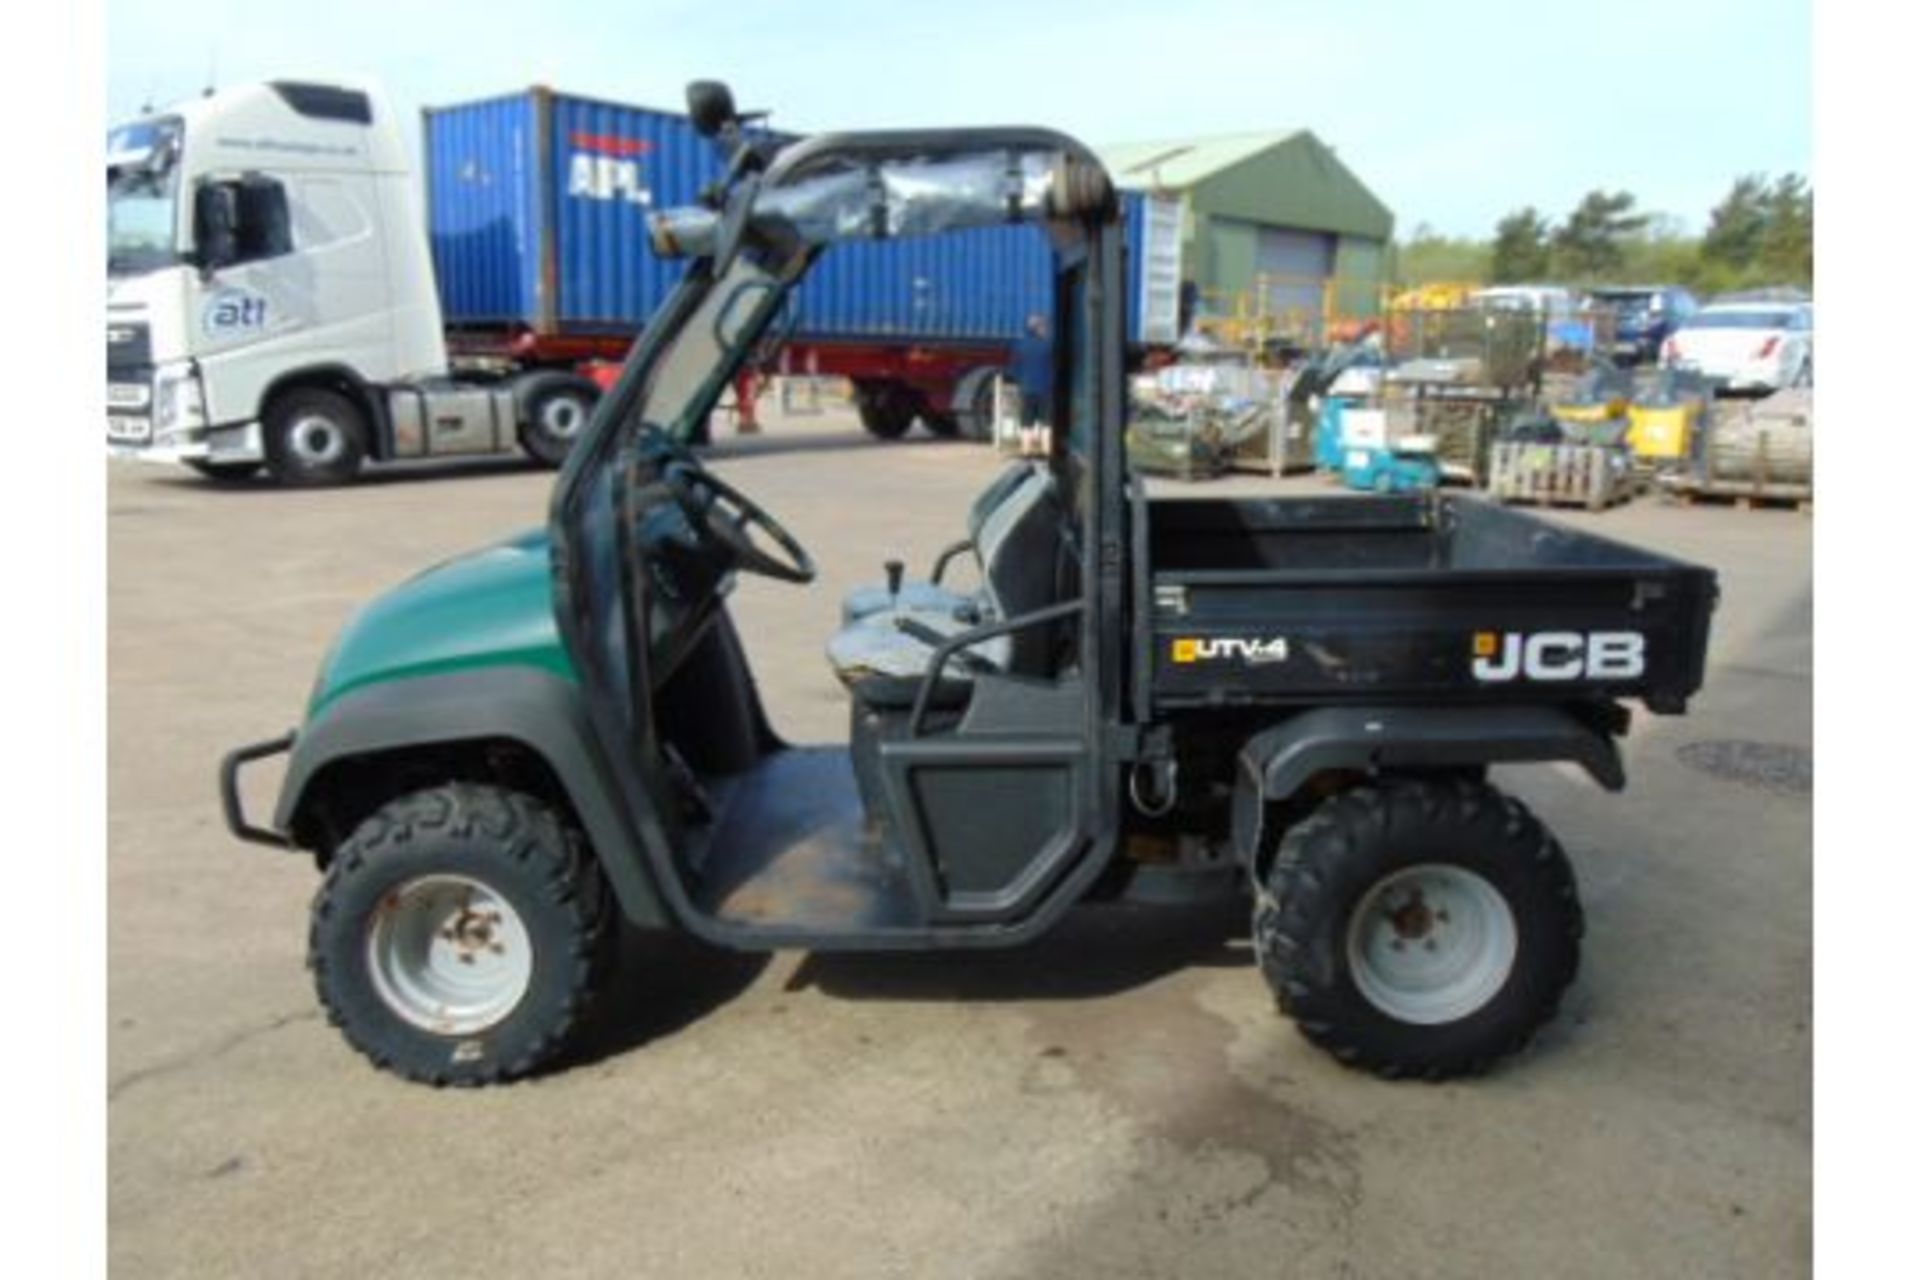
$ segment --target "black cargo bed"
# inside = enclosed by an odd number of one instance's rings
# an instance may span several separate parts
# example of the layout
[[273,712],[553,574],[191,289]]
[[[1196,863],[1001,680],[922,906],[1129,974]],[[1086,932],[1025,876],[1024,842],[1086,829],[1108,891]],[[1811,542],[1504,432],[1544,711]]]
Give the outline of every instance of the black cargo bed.
[[1678,713],[1701,683],[1710,615],[1717,591],[1712,571],[1526,513],[1455,495],[1286,499],[1163,499],[1135,505],[1137,590],[1135,694],[1142,713],[1206,706],[1553,701],[1632,697],[1656,711]]

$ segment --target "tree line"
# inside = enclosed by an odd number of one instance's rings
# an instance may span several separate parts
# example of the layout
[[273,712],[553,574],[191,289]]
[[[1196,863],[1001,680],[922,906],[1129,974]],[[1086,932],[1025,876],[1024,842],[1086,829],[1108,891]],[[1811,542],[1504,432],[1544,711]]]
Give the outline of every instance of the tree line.
[[1395,249],[1395,280],[1402,286],[1449,280],[1500,283],[1556,282],[1583,285],[1610,283],[1676,283],[1708,295],[1736,289],[1776,285],[1813,286],[1813,191],[1803,176],[1791,173],[1772,179],[1762,174],[1742,175],[1712,211],[1704,233],[1687,236],[1672,217],[1640,209],[1634,195],[1624,190],[1593,190],[1557,222],[1532,205],[1516,209],[1499,220],[1490,239],[1437,236],[1423,225]]

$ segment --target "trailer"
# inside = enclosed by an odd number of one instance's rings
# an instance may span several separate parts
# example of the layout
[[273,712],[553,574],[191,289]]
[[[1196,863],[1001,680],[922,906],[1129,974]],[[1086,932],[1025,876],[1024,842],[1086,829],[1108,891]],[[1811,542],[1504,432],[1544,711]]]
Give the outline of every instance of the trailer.
[[[508,96],[426,110],[424,117],[429,234],[452,351],[471,362],[619,361],[684,270],[679,260],[659,254],[649,237],[648,216],[655,209],[691,205],[726,175],[715,153],[684,115],[535,88]],[[847,378],[865,428],[881,438],[898,438],[918,420],[933,434],[989,438],[993,375],[1003,371],[1030,318],[1051,313],[1052,287],[1045,236],[1029,224],[969,228],[939,239],[891,238],[861,244],[826,259],[794,296],[778,363],[750,369],[735,388],[743,423],[751,423],[756,385],[769,375]],[[1123,193],[1129,251],[1127,327],[1135,346],[1167,347],[1177,339],[1181,205],[1168,197]],[[793,138],[754,128],[763,145],[783,145]]]

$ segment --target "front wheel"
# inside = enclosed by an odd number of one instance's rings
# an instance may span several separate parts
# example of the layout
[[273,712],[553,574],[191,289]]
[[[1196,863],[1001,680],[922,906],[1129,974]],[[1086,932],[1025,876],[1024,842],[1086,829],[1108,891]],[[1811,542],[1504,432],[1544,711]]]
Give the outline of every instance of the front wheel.
[[1480,781],[1453,779],[1391,779],[1340,793],[1283,835],[1255,907],[1254,940],[1260,965],[1281,1006],[1308,1038],[1343,1062],[1388,1077],[1446,1078],[1480,1073],[1525,1045],[1552,1016],[1577,970],[1583,919],[1571,866],[1556,840],[1523,805]]
[[367,430],[364,413],[346,396],[323,387],[299,388],[276,397],[263,416],[264,442],[268,469],[276,480],[288,486],[315,486],[344,483],[356,477],[367,454]]
[[393,800],[361,824],[336,851],[312,910],[309,959],[319,996],[332,1021],[373,1064],[409,1079],[438,1085],[494,1084],[526,1075],[552,1060],[568,1046],[607,969],[615,932],[600,871],[551,809],[523,793],[454,782]]

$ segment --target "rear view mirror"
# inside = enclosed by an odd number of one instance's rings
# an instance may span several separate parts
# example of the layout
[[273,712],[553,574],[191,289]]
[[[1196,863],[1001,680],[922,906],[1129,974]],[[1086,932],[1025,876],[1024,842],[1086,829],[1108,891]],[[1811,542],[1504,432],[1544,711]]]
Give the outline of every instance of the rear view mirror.
[[728,86],[722,82],[701,80],[689,83],[686,92],[688,115],[698,133],[707,138],[717,137],[727,125],[735,120],[737,115],[732,95]]
[[234,262],[238,255],[238,197],[234,186],[226,183],[206,183],[196,189],[194,207],[195,260],[205,276]]

